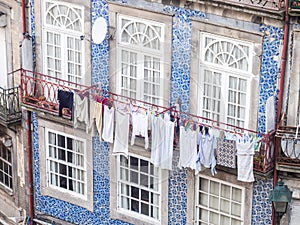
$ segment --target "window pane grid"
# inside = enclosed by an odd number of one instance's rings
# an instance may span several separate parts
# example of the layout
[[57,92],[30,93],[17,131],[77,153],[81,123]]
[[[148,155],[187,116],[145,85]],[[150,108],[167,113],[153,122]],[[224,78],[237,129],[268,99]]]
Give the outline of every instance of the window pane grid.
[[203,83],[203,117],[217,121],[220,121],[221,115],[221,86],[222,82],[221,81],[222,77],[220,73],[213,72],[208,70],[205,70],[204,74]]
[[[196,220],[197,224],[219,224],[217,225],[226,224],[230,225],[233,224],[243,224],[243,211],[242,213],[243,205],[243,190],[236,187],[234,187],[229,184],[225,184],[221,182],[200,177],[196,189],[198,193],[198,199],[196,203]],[[224,221],[228,221],[225,224]]]
[[[46,2],[45,6],[46,8],[46,15],[44,23],[45,39],[45,49],[44,53],[45,63],[45,70],[48,75],[75,83],[81,83],[83,74],[84,74],[83,67],[84,61],[83,63],[84,43],[78,38],[83,31],[83,10],[74,6],[71,7],[62,3],[54,2]],[[51,81],[55,83],[55,80]]]
[[159,174],[158,169],[153,169],[153,167],[149,161],[132,156],[129,156],[127,160],[124,156],[120,156],[119,169],[118,168],[119,174],[118,184],[119,190],[119,202],[118,204],[120,208],[124,209],[144,215],[152,218],[158,220],[160,219],[159,211],[160,207],[160,193]]
[[0,183],[10,189],[13,189],[13,179],[12,168],[12,164],[11,151],[2,144],[0,146],[1,150],[0,151]]
[[229,78],[228,100],[228,102],[227,123],[232,124],[230,125],[244,126],[246,114],[246,98],[247,88],[246,83],[248,82],[244,79],[239,78],[231,76]]
[[[247,126],[247,122],[249,107],[247,99],[249,83],[248,78],[252,71],[252,60],[253,44],[221,36],[214,35],[206,33],[200,33],[200,40],[201,46],[199,54],[201,55],[200,60],[199,74],[201,87],[200,93],[201,101],[199,105],[200,113],[202,117],[206,117],[212,120],[227,123],[231,125],[242,127]],[[227,129],[232,129],[231,127],[227,127]]]
[[84,143],[78,140],[75,140],[69,137],[53,133],[48,131],[48,153],[47,158],[48,166],[49,184],[57,187],[66,189],[84,195],[86,194],[86,177],[86,171],[84,163]]
[[163,42],[164,32],[163,25],[154,23],[153,21],[146,21],[130,17],[130,18],[120,16],[119,21],[121,28],[118,47],[120,51],[119,68],[120,68],[121,80],[119,86],[119,90],[122,95],[155,104],[160,104],[161,99],[162,73],[163,69],[161,64],[162,60],[163,50],[161,46]]

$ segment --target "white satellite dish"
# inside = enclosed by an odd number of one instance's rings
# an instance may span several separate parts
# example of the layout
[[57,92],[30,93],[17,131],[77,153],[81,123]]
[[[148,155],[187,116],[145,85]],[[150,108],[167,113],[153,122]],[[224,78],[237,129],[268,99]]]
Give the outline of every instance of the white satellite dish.
[[98,44],[102,43],[104,40],[106,36],[107,32],[107,28],[108,28],[106,20],[102,17],[100,17],[96,19],[92,27],[92,39],[93,43]]

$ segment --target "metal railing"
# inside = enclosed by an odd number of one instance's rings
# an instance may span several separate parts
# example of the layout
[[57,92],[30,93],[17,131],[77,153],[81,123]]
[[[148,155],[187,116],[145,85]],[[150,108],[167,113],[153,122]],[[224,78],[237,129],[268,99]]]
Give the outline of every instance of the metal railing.
[[59,105],[57,97],[58,97],[58,90],[71,91],[79,91],[90,90],[90,93],[97,91],[97,89],[92,86],[87,86],[64,80],[59,78],[53,77],[39,73],[26,70],[20,68],[21,78],[21,100],[22,104],[30,107],[39,109],[50,113],[57,114],[59,109],[58,105]]
[[[114,101],[129,102],[139,105],[148,105],[156,108],[158,112],[165,112],[168,108],[141,101],[124,96],[102,90],[96,85],[90,87],[70,82],[57,78],[42,74],[20,69],[21,75],[21,100],[24,106],[49,112],[50,113],[58,114],[58,108],[57,93],[59,89],[70,91],[76,91],[89,90],[89,93],[100,96],[110,96]],[[254,160],[254,171],[264,173],[266,173],[273,169],[274,165],[274,151],[275,131],[268,134],[259,134],[255,131],[234,126],[227,124],[220,124],[220,122],[214,121],[210,121],[216,129],[232,132],[246,132],[256,134],[261,136],[258,149],[255,153]],[[173,112],[177,113],[177,115],[184,115],[188,118],[193,118],[197,121],[205,121],[209,119],[203,118],[199,116],[177,111],[171,107]],[[227,130],[221,126],[226,127],[231,126],[232,130]]]
[[283,127],[279,127],[276,133],[277,144],[278,143],[276,150],[277,152],[277,162],[278,164],[294,166],[300,166],[300,127],[290,126],[285,126]]
[[[236,5],[240,5],[247,6],[264,9],[272,10],[276,10],[276,11],[280,10],[284,8],[285,1],[283,0],[212,0],[215,2],[223,2],[227,4],[228,3],[232,3]],[[201,2],[204,0],[188,0],[188,2]]]
[[274,168],[275,144],[275,131],[273,131],[268,134],[264,134],[262,139],[260,143],[259,151],[256,152],[254,156],[254,170],[258,172],[265,173],[269,172],[270,171]]
[[19,94],[19,87],[7,88],[7,89],[0,87],[0,120],[6,124],[13,123],[21,120],[21,112]]

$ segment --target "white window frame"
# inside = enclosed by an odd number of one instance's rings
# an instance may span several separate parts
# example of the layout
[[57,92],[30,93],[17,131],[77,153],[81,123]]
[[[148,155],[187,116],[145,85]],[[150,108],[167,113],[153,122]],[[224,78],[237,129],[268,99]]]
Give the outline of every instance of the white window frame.
[[[43,52],[43,63],[44,73],[48,75],[62,79],[70,82],[84,84],[85,80],[84,73],[85,75],[85,48],[84,41],[81,40],[80,37],[84,32],[84,8],[80,6],[59,1],[44,0],[43,9],[43,26],[42,34]],[[67,7],[72,10],[76,11],[80,11],[81,18],[79,18],[81,25],[81,29],[77,30],[66,29],[65,27],[60,27],[53,25],[47,24],[46,19],[48,12],[46,6],[47,3],[52,3],[55,5],[62,5]],[[59,72],[54,65],[54,69],[47,66],[47,62],[48,64],[47,43],[47,32],[51,32],[54,36],[55,35],[59,34],[61,38],[61,45],[57,45],[60,49],[61,58],[54,56],[53,59],[58,59],[61,64],[61,69]],[[75,47],[71,49],[74,55],[74,61],[68,60],[68,46],[67,40],[69,37],[74,39],[74,47],[77,40],[81,49],[77,51]],[[73,71],[69,73],[68,62],[72,63],[74,67]],[[78,75],[75,71],[77,65],[81,70]],[[76,52],[78,57],[80,57],[81,63],[76,61]],[[49,69],[53,71],[54,74],[48,74]],[[72,76],[74,80],[70,80],[68,76]],[[56,76],[57,71],[61,76]],[[73,86],[70,83],[69,86]]]
[[[150,222],[153,224],[160,224],[161,220],[161,194],[162,196],[161,187],[161,169],[157,168],[156,169],[153,165],[154,170],[157,170],[158,185],[156,190],[150,188],[146,188],[133,182],[127,181],[122,181],[121,178],[120,172],[122,165],[121,167],[120,157],[125,157],[123,156],[117,156],[117,163],[118,179],[117,177],[118,185],[118,195],[117,210],[121,213],[126,214],[133,217]],[[139,189],[139,191],[144,190],[150,191],[149,192],[149,194],[152,193],[159,195],[158,199],[158,219],[153,218],[134,211],[132,210],[128,210],[121,207],[121,203],[122,193],[121,186],[122,184],[126,184],[132,186],[133,186]],[[129,161],[131,156],[132,157],[137,158],[140,162],[140,160],[144,160],[151,164],[150,159],[134,154],[129,153],[127,160],[128,159]],[[138,169],[133,172],[137,172],[140,178],[140,174],[146,175],[145,173],[141,172],[140,166]],[[130,172],[129,163],[128,166],[128,180],[130,177]],[[140,198],[139,202],[139,206],[142,202]],[[127,196],[128,198],[132,197],[130,194]],[[148,202],[150,206],[152,202]],[[138,178],[139,182],[141,180]],[[149,213],[150,211],[150,207],[149,208]],[[127,167],[122,167],[125,168]]]
[[[245,122],[243,127],[248,127],[249,123],[250,94],[251,92],[250,88],[251,86],[251,78],[253,78],[252,69],[253,64],[252,60],[253,50],[253,44],[250,42],[246,42],[218,35],[211,34],[206,32],[200,32],[199,37],[200,46],[199,50],[200,60],[198,71],[199,71],[198,80],[200,87],[196,87],[200,89],[198,96],[199,102],[197,111],[199,115],[204,116],[203,110],[203,102],[204,98],[203,87],[204,71],[208,70],[212,72],[220,73],[222,78],[221,89],[221,100],[220,104],[225,103],[225,107],[220,106],[220,118],[219,122],[228,123],[228,117],[229,119],[228,110],[228,98],[229,82],[228,80],[230,76],[239,79],[245,79],[247,82],[247,90],[245,91],[246,95],[245,114],[244,118],[240,118],[237,116],[234,117],[235,123],[231,125],[240,126],[237,122],[237,120],[241,120]],[[238,45],[249,47],[248,62],[248,68],[246,71],[241,69],[230,68],[229,66],[216,64],[214,63],[205,61],[205,39],[208,37],[215,38],[216,40],[220,40],[235,44],[235,45],[240,46]],[[212,110],[208,110],[212,113],[215,114]],[[240,90],[235,89],[235,93]],[[215,119],[213,118],[207,118],[210,119]],[[234,105],[237,106],[237,104]]]
[[[0,146],[1,144],[0,148],[2,148],[0,151],[5,151],[10,153],[10,162],[8,158],[3,158],[0,154],[0,162],[2,169],[0,167],[0,172],[4,179],[5,176],[7,180],[8,179],[8,185],[3,182],[0,179],[0,184],[10,191],[12,191],[14,186],[13,174],[13,170],[12,157],[13,157],[11,149],[6,147],[1,143]],[[5,166],[6,166],[8,170],[8,172],[5,172],[4,167]]]
[[[62,132],[58,132],[54,130],[49,129],[45,129],[45,143],[46,149],[47,179],[47,185],[52,188],[54,189],[58,189],[61,191],[69,192],[82,198],[86,200],[87,198],[87,180],[86,151],[86,141],[83,139]],[[52,134],[64,136],[64,138],[71,138],[73,142],[74,141],[78,141],[82,143],[83,149],[84,147],[83,153],[79,154],[72,149],[74,151],[68,151],[74,153],[78,155],[83,155],[83,167],[77,166],[72,163],[68,162],[67,161],[67,153],[66,156],[66,160],[64,161],[58,159],[58,149],[56,153],[57,155],[57,159],[51,157],[49,153],[50,149],[49,147],[51,146],[49,142],[49,133],[54,133]],[[66,166],[66,168],[71,167],[72,169],[74,168],[83,172],[84,176],[83,175],[84,182],[80,181],[81,180],[74,179],[76,184],[75,186],[79,183],[83,183],[84,185],[84,194],[78,193],[77,191],[73,191],[66,188],[59,187],[59,182],[58,185],[51,184],[50,172],[51,174],[55,171],[51,171],[50,164],[50,162],[55,162],[59,164],[62,164]],[[57,176],[59,177],[62,175],[58,172]],[[67,180],[72,177],[67,176]],[[59,146],[57,145],[54,147],[58,148]],[[67,151],[67,147],[65,147],[66,153]],[[68,173],[68,171],[65,172]]]
[[[84,208],[92,212],[94,209],[94,198],[93,190],[94,186],[93,182],[93,165],[92,136],[91,134],[87,134],[85,129],[78,129],[74,130],[71,122],[68,126],[67,124],[57,123],[57,118],[50,118],[39,114],[39,154],[40,164],[39,168],[40,172],[40,179],[41,195],[45,196],[49,196]],[[48,152],[47,141],[48,130],[55,133],[59,133],[65,136],[72,137],[76,139],[84,142],[85,149],[84,152],[84,160],[83,162],[85,166],[86,175],[85,179],[86,183],[86,190],[85,195],[80,194],[73,191],[58,187],[54,185],[49,185],[47,171],[49,169],[47,163],[47,157]]]
[[[117,85],[117,93],[140,100],[161,105],[163,105],[164,87],[164,79],[167,77],[164,73],[164,67],[165,59],[164,52],[165,25],[154,21],[142,19],[134,17],[118,14],[118,23],[117,27],[118,31],[117,40],[117,69],[118,67],[117,76],[120,79],[116,79]],[[122,42],[122,33],[123,29],[121,26],[123,19],[129,20],[134,23],[142,23],[149,27],[153,26],[160,27],[161,31],[160,38],[160,49],[152,49],[144,47],[140,45],[134,45],[126,42]],[[127,81],[128,87],[122,87],[122,51],[127,51],[128,54],[132,53],[137,55],[136,64],[136,89],[130,89],[130,81]],[[145,63],[144,58],[146,57],[150,57],[152,58],[151,62],[153,62],[153,58],[159,59],[159,69],[157,70],[151,65],[152,72],[159,73],[160,78],[148,83],[152,84],[151,88],[153,91],[153,84],[159,85],[159,95],[155,95],[152,91],[148,96],[147,94],[148,99],[144,98],[145,85],[146,83],[144,77],[145,76],[144,72],[145,68],[144,63]],[[131,92],[135,92],[136,96],[129,94]],[[127,79],[133,76],[128,75]],[[129,93],[124,94],[123,90]],[[129,74],[130,70],[128,69],[127,73]]]
[[[210,212],[213,212],[217,214],[226,216],[232,218],[240,220],[241,221],[241,225],[244,225],[245,219],[245,194],[246,190],[245,187],[244,187],[237,185],[215,178],[210,177],[205,175],[200,174],[196,176],[195,183],[195,206],[194,204],[195,210],[194,217],[195,224],[198,224],[202,221],[199,221],[199,211],[201,207]],[[210,209],[210,207],[201,206],[198,201],[199,201],[199,192],[201,192],[199,185],[199,181],[201,178],[204,179],[208,180],[210,185],[211,181],[219,183],[219,185],[225,185],[230,187],[231,191],[233,187],[234,188],[241,190],[241,208],[240,213],[241,211],[241,217],[238,219],[238,217],[235,217],[229,214],[223,213],[214,209]],[[219,188],[219,195],[215,195],[214,197],[219,197],[217,198],[221,199],[221,188]],[[209,191],[204,193],[206,193],[210,196],[213,195]],[[222,224],[219,218],[219,225],[221,225]],[[231,198],[230,203],[234,202]],[[205,221],[200,224],[205,224]],[[232,197],[232,193],[231,192],[230,197]],[[208,198],[208,205],[209,203],[209,197]]]

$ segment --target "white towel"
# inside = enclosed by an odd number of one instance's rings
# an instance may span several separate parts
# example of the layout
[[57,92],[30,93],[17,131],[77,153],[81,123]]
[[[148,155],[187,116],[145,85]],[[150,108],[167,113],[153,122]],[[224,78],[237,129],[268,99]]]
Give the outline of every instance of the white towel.
[[88,102],[88,98],[86,97],[85,96],[82,100],[81,97],[76,93],[75,92],[74,107],[74,128],[76,128],[80,125],[78,124],[82,123],[82,122],[86,124],[86,131],[88,134],[89,127],[89,123]]
[[163,144],[163,148],[161,152],[161,169],[165,169],[172,170],[173,149],[174,133],[174,126],[175,126],[174,122],[170,121],[170,116],[167,114],[165,114],[164,117],[164,135],[163,139],[164,143]]
[[107,105],[104,105],[104,109],[103,114],[104,112],[103,119],[103,128],[102,137],[104,141],[111,143],[113,143],[113,139],[114,125],[114,107],[109,108]]
[[125,156],[126,158],[128,155],[128,145],[129,125],[129,115],[130,114],[121,112],[118,110],[116,110],[116,115],[115,134],[115,138],[113,150],[113,154],[121,154]]
[[184,168],[188,167],[192,169],[197,170],[196,162],[197,160],[197,131],[187,130],[186,132],[185,127],[181,126],[180,127],[180,156],[178,164],[179,169],[180,168],[184,167]]
[[238,175],[237,180],[245,182],[253,182],[254,180],[253,167],[254,144],[254,142],[243,142],[242,140],[238,140],[236,143],[237,153],[237,159]]
[[154,166],[159,167],[161,163],[161,153],[163,148],[163,144],[164,126],[164,122],[162,118],[153,116],[152,121],[152,129],[151,135],[152,133],[151,152],[151,162]]

